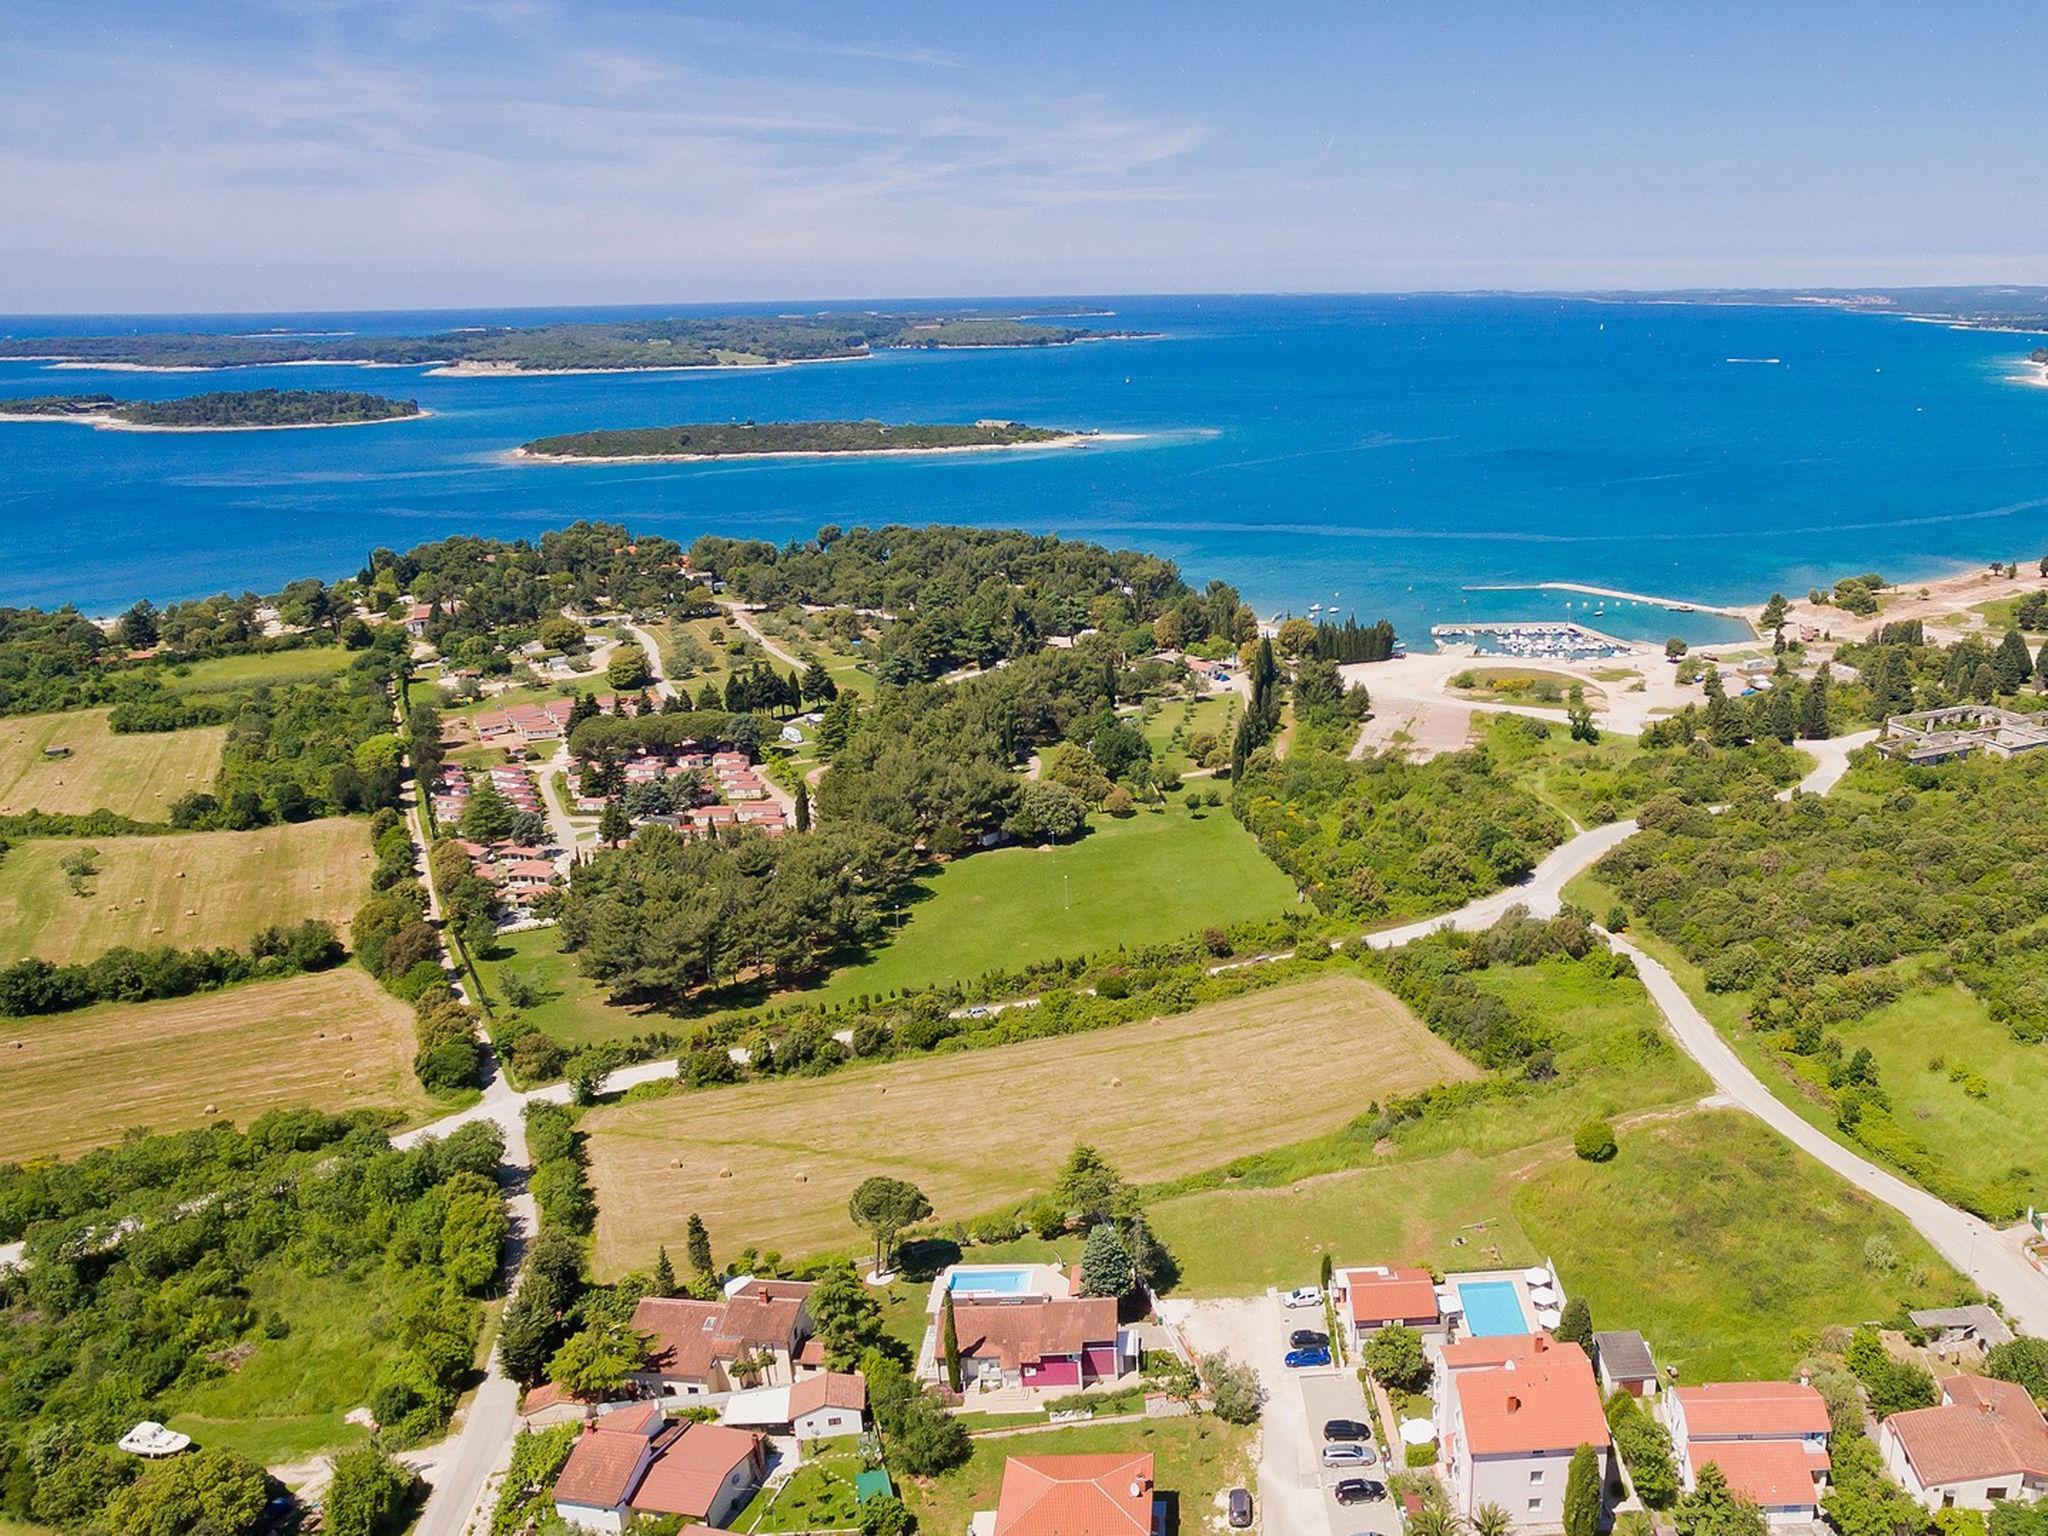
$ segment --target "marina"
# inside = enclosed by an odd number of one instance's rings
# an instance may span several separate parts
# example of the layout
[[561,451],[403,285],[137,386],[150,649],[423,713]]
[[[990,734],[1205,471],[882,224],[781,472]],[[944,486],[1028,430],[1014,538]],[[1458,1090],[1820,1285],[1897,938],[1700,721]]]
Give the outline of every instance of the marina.
[[1627,642],[1577,623],[1552,621],[1504,622],[1436,625],[1429,630],[1433,642],[1439,651],[1469,647],[1474,655],[1567,661],[1599,659],[1626,653],[1631,648]]

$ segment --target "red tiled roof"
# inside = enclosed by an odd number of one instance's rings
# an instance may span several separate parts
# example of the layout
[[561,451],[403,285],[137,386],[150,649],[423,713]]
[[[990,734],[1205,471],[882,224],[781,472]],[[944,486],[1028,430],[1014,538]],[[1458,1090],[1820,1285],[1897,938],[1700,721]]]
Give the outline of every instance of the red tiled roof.
[[1934,1486],[2010,1474],[2027,1474],[2048,1479],[2048,1423],[2022,1386],[1993,1379],[1959,1376],[1942,1382],[1946,1402],[1940,1406],[1897,1413],[1886,1420],[1886,1429],[1897,1437],[1924,1486]]
[[1497,1367],[1511,1360],[1539,1355],[1556,1346],[1556,1341],[1547,1333],[1523,1335],[1499,1335],[1465,1339],[1442,1347],[1441,1356],[1447,1368],[1455,1370],[1479,1367]]
[[1113,1343],[1117,1327],[1117,1304],[1114,1298],[1060,1298],[1040,1297],[1018,1302],[955,1305],[955,1325],[962,1358],[997,1358],[1006,1370],[1051,1357],[1080,1354],[1086,1345]]
[[1367,1268],[1341,1271],[1352,1320],[1361,1327],[1375,1327],[1388,1323],[1418,1320],[1440,1321],[1440,1312],[1434,1284],[1428,1270],[1412,1268],[1388,1268],[1383,1274]]
[[1816,1476],[1827,1471],[1831,1462],[1825,1451],[1809,1452],[1795,1439],[1722,1442],[1688,1445],[1688,1459],[1695,1477],[1708,1463],[1718,1465],[1731,1490],[1763,1507],[1813,1506],[1817,1501]]
[[614,1508],[624,1503],[632,1487],[632,1478],[649,1443],[647,1435],[599,1421],[585,1428],[564,1464],[555,1486],[554,1497],[557,1501],[599,1508]]
[[1551,1342],[1543,1350],[1518,1357],[1495,1369],[1468,1371],[1453,1377],[1467,1444],[1474,1455],[1571,1450],[1584,1443],[1603,1449],[1610,1441],[1600,1393],[1588,1358],[1578,1344]]
[[639,1511],[701,1519],[708,1515],[726,1480],[737,1467],[759,1457],[760,1437],[750,1432],[716,1424],[688,1423],[660,1446],[655,1459],[631,1497],[631,1507]]
[[1152,1522],[1154,1458],[1151,1454],[1124,1456],[1110,1454],[1025,1457],[1012,1457],[1006,1461],[994,1528],[995,1536],[1150,1536]]
[[798,1380],[789,1390],[788,1411],[792,1419],[824,1408],[863,1411],[867,1402],[864,1378],[857,1373],[822,1372]]
[[815,1336],[806,1340],[796,1359],[796,1363],[806,1366],[822,1366],[825,1359],[823,1341]]
[[1797,1383],[1757,1381],[1711,1384],[1673,1389],[1684,1417],[1688,1438],[1747,1437],[1796,1437],[1829,1433],[1830,1424],[1824,1400],[1815,1388]]
[[803,1298],[809,1287],[789,1281],[769,1290],[746,1286],[724,1303],[677,1298],[644,1298],[636,1307],[632,1320],[633,1329],[651,1336],[648,1366],[663,1376],[694,1381],[706,1380],[714,1361],[731,1360],[753,1349],[790,1349],[794,1342]]

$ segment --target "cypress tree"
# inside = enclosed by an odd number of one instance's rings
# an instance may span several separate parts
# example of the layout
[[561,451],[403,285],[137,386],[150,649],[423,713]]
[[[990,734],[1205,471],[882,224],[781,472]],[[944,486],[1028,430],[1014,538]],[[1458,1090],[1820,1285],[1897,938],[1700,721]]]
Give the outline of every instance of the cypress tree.
[[1827,739],[1831,734],[1828,716],[1829,668],[1824,664],[1801,694],[1799,716],[1799,734],[1803,739],[1816,740]]
[[674,1269],[666,1248],[663,1244],[658,1250],[658,1255],[653,1274],[653,1294],[659,1297],[671,1297],[676,1294],[677,1284]]
[[2008,629],[1994,655],[1992,664],[1999,692],[2007,694],[2016,693],[2034,670],[2033,660],[2019,630]]
[[1591,1444],[1581,1444],[1574,1452],[1569,1466],[1563,1502],[1565,1536],[1597,1536],[1602,1504],[1602,1479],[1598,1456]]
[[962,1388],[962,1371],[952,1292],[948,1289],[942,1299],[942,1348],[948,1388],[957,1394]]
[[799,778],[794,797],[794,824],[797,831],[806,832],[810,829],[811,821],[810,799],[807,784],[803,779]]
[[686,1256],[692,1271],[699,1275],[710,1276],[714,1271],[713,1257],[708,1231],[698,1213],[692,1212],[687,1223]]

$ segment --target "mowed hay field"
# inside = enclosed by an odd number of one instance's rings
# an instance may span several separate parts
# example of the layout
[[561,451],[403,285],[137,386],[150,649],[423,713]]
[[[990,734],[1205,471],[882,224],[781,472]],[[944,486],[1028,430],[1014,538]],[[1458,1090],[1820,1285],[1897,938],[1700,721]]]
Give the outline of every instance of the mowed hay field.
[[[187,794],[210,789],[219,768],[226,727],[207,727],[168,732],[115,734],[108,729],[108,710],[81,711],[0,719],[0,816],[38,810],[54,814],[79,814],[102,809],[143,821],[164,821],[171,803]],[[59,746],[71,749],[69,758],[47,759],[45,750]]]
[[[248,831],[94,839],[33,839],[14,846],[0,866],[0,965],[32,954],[56,964],[87,960],[115,946],[242,947],[263,927],[322,917],[342,931],[368,892],[373,859],[366,825],[361,819],[333,818]],[[98,874],[84,878],[84,896],[73,894],[61,865],[66,857],[88,847]]]
[[269,1108],[299,1104],[334,1112],[376,1105],[416,1116],[432,1103],[411,1072],[414,1039],[410,1011],[355,966],[159,1002],[107,1005],[63,1014],[0,1020],[0,1161],[75,1154],[116,1141],[130,1125],[171,1132],[225,1118],[244,1124]]
[[582,1121],[599,1208],[596,1268],[607,1278],[651,1262],[659,1243],[681,1252],[689,1215],[699,1212],[725,1252],[750,1244],[795,1255],[862,1246],[846,1215],[846,1200],[859,1181],[875,1173],[911,1180],[926,1192],[941,1219],[968,1218],[1044,1189],[1078,1141],[1093,1143],[1131,1180],[1150,1181],[1214,1167],[1237,1155],[1329,1132],[1362,1112],[1368,1102],[1478,1073],[1387,992],[1356,976],[1333,976],[1244,996],[1170,1019],[801,1078],[736,1086],[593,1111]]

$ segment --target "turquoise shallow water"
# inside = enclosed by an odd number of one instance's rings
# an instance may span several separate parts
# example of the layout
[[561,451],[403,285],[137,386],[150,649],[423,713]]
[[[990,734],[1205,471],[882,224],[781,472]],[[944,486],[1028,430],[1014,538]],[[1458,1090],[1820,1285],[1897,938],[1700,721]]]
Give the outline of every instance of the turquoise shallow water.
[[[1434,622],[1562,616],[1564,593],[1466,591],[1470,585],[1563,579],[1723,603],[1866,570],[1920,576],[1994,557],[2033,558],[2048,544],[2048,389],[2019,382],[2035,339],[1806,309],[1384,297],[1077,300],[1115,315],[1086,323],[1159,332],[1159,338],[1043,350],[891,354],[856,362],[699,374],[442,379],[415,370],[288,367],[200,375],[83,371],[0,363],[0,395],[98,390],[150,399],[225,387],[347,387],[418,397],[434,416],[395,426],[250,434],[125,434],[57,424],[0,425],[0,603],[74,601],[89,611],[357,569],[367,551],[465,531],[519,537],[581,517],[611,518],[687,540],[705,531],[787,540],[823,525],[902,520],[1014,525],[1147,548],[1179,560],[1192,580],[1234,580],[1264,612],[1321,604],[1368,619],[1385,613],[1413,640]],[[969,420],[989,416],[1142,435],[1082,451],[838,462],[563,467],[508,464],[503,450],[552,431],[729,419]],[[123,329],[302,327],[393,331],[548,318],[561,311],[235,318],[231,320],[0,318],[13,335]],[[1716,620],[1609,603],[1600,627],[1632,635],[1715,634]]]

